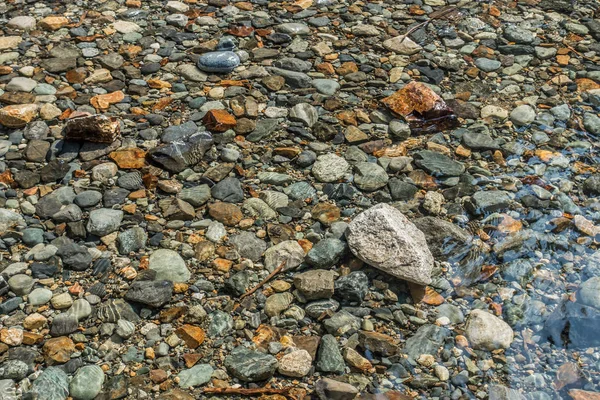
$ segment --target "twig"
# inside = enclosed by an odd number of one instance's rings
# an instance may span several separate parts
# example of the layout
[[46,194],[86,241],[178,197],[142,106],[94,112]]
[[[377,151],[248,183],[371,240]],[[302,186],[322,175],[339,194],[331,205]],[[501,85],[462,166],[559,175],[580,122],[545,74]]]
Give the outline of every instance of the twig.
[[282,270],[286,263],[286,261],[284,261],[276,268],[262,281],[251,289],[245,293],[240,297],[240,300],[252,294],[264,285],[272,278]]
[[288,395],[290,390],[293,388],[289,387],[281,389],[269,388],[233,388],[230,387],[226,388],[204,388],[203,392],[207,394],[222,395],[234,395],[253,396],[266,394],[270,395],[275,394],[284,395]]
[[451,7],[444,11],[431,17],[431,18],[426,21],[423,22],[416,25],[407,31],[401,38],[400,43],[402,43],[409,35],[422,28],[426,26],[431,22],[436,19],[438,19],[458,9],[455,7]]

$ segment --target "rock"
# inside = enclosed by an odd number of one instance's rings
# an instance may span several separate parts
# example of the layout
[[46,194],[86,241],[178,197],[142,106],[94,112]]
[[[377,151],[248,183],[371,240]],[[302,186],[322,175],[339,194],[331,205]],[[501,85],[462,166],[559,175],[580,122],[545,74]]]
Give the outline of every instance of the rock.
[[200,56],[197,65],[199,69],[205,72],[228,73],[234,70],[240,63],[240,58],[233,50],[235,49],[235,45],[232,39],[225,37],[220,40],[215,52],[209,52]]
[[88,365],[80,368],[74,376],[69,385],[69,392],[70,396],[77,400],[93,400],[100,392],[104,383],[105,378],[103,370],[99,366],[93,365]]
[[5,90],[11,92],[30,92],[36,87],[38,83],[34,80],[29,78],[23,77],[15,77],[10,80],[6,85]]
[[463,164],[457,161],[453,160],[449,157],[443,154],[428,150],[423,150],[416,154],[415,155],[415,162],[417,166],[436,176],[459,176],[466,170]]
[[334,154],[328,154],[317,157],[312,169],[312,173],[319,182],[333,182],[343,178],[348,171],[350,166],[344,159]]
[[340,374],[344,373],[345,367],[345,363],[335,338],[333,335],[326,334],[321,339],[318,351],[316,366],[317,370],[322,372]]
[[536,115],[535,111],[531,106],[527,105],[522,105],[513,109],[510,114],[510,118],[513,123],[518,126],[525,126],[531,124],[535,119]]
[[89,221],[87,225],[87,231],[92,234],[99,236],[105,236],[118,230],[123,218],[123,211],[110,209],[98,209],[90,212]]
[[104,115],[96,115],[92,116],[82,117],[70,119],[65,126],[64,131],[65,138],[71,140],[81,140],[102,143],[113,143],[120,135],[120,125],[118,119],[114,117],[108,117]]
[[271,317],[277,316],[282,312],[288,308],[293,300],[293,296],[289,293],[285,292],[286,293],[278,293],[274,294],[267,298],[264,309],[266,314]]
[[403,55],[412,55],[418,53],[422,50],[422,47],[416,43],[408,37],[402,35],[384,41],[383,45],[387,50]]
[[128,300],[140,303],[157,308],[161,307],[170,301],[173,290],[173,282],[166,280],[159,280],[155,281],[137,281],[132,284],[124,297]]
[[192,166],[199,162],[206,151],[212,146],[213,140],[211,135],[207,132],[197,132],[184,140],[175,142],[162,146],[157,147],[148,152],[151,159],[169,171],[177,173],[182,171],[188,166]]
[[278,364],[277,359],[273,356],[255,351],[242,347],[237,347],[225,360],[224,364],[230,374],[239,379],[245,382],[255,382],[270,379],[276,371]]
[[315,385],[315,390],[320,400],[352,400],[356,398],[359,392],[357,388],[350,384],[323,377]]
[[461,249],[470,244],[472,240],[472,236],[466,231],[460,228],[456,225],[450,222],[434,217],[424,217],[413,220],[417,228],[424,233],[429,249],[435,259],[439,259],[446,260],[460,253]]
[[318,118],[318,114],[315,108],[311,105],[307,103],[300,103],[291,108],[289,116],[292,121],[297,121],[302,123],[308,127],[312,127],[317,122]]
[[513,331],[508,324],[499,318],[483,310],[473,310],[468,317],[465,329],[465,334],[470,344],[474,349],[478,349],[491,351],[499,349],[507,349],[511,345],[514,336]]
[[334,292],[334,282],[335,276],[332,271],[317,269],[294,275],[294,285],[306,300],[328,299],[332,297]]
[[327,268],[332,266],[338,262],[344,253],[346,249],[345,243],[340,240],[333,238],[328,238],[318,242],[307,254],[306,261],[310,264],[318,268]]
[[412,363],[422,354],[429,354],[433,355],[438,353],[439,348],[444,341],[444,339],[450,335],[450,333],[448,329],[434,325],[427,324],[420,327],[414,335],[406,341],[403,352],[407,354]]
[[69,360],[72,353],[75,352],[75,346],[72,340],[67,337],[57,337],[46,340],[42,348],[44,356],[50,365],[55,364],[61,364],[65,363]]
[[225,110],[218,109],[214,109],[208,111],[202,120],[207,129],[213,132],[224,132],[230,129],[233,129],[237,124],[235,117],[230,114]]
[[209,382],[213,373],[213,369],[210,365],[206,364],[198,364],[191,368],[182,371],[178,374],[179,382],[179,386],[183,389],[199,386],[203,385]]
[[38,106],[35,104],[20,104],[16,105],[11,105],[1,108],[0,109],[0,124],[10,128],[19,128],[23,127],[37,117],[38,113]]
[[279,361],[278,372],[285,376],[295,377],[300,378],[306,376],[309,372],[312,366],[312,359],[307,350],[296,350],[284,355]]
[[422,285],[428,285],[431,281],[431,273],[433,266],[433,257],[427,246],[424,234],[398,210],[386,204],[379,204],[358,215],[349,225],[346,234],[346,239],[353,254],[370,265],[398,278]]
[[36,25],[36,19],[31,16],[17,16],[12,18],[7,22],[7,26],[13,29],[23,30],[27,31],[35,29]]
[[25,224],[23,217],[13,211],[4,208],[0,208],[0,231],[6,232],[10,230],[19,225]]
[[364,191],[374,191],[383,187],[388,183],[388,175],[382,167],[374,163],[366,162],[361,162],[354,165],[355,172],[354,181],[358,188]]
[[187,267],[185,262],[179,254],[174,251],[166,249],[158,249],[152,253],[149,259],[149,269],[156,271],[156,275],[155,279],[160,281],[164,280],[174,282],[186,282],[190,279],[191,274]]
[[500,61],[490,59],[486,58],[477,58],[475,61],[475,65],[480,69],[485,72],[492,72],[498,70],[501,66],[502,65]]
[[49,367],[42,372],[33,383],[31,387],[31,392],[36,399],[43,400],[66,400],[69,394],[69,383],[67,374],[61,369],[57,367]]

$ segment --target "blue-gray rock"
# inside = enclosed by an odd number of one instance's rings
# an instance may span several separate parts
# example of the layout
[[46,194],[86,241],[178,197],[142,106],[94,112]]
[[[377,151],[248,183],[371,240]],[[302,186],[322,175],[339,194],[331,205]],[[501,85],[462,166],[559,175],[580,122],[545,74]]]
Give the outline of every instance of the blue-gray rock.
[[100,392],[104,383],[105,377],[103,370],[98,365],[88,365],[79,369],[71,381],[69,386],[70,392],[70,396],[77,400],[93,400]]
[[146,243],[148,239],[148,235],[144,229],[140,227],[134,227],[118,234],[117,241],[117,247],[120,253],[125,255],[131,252],[135,252],[145,247]]
[[42,371],[42,372],[32,384],[31,392],[36,400],[65,400],[69,394],[69,386],[67,374],[60,367],[49,367]]
[[167,249],[159,249],[152,253],[149,259],[149,269],[156,271],[156,280],[168,280],[174,282],[186,282],[190,279],[191,274],[187,267],[185,262],[181,256],[175,251]]
[[233,350],[229,356],[225,360],[224,364],[230,374],[239,379],[246,382],[255,382],[270,379],[276,371],[278,364],[277,359],[271,355],[248,349],[240,346]]
[[173,282],[166,280],[159,280],[155,281],[135,281],[130,287],[125,296],[127,300],[136,302],[156,308],[161,307],[170,301],[173,290]]
[[226,37],[221,39],[216,49],[217,51],[206,53],[199,57],[197,65],[199,69],[205,72],[224,73],[228,73],[234,70],[240,63],[240,57],[233,51],[235,48],[235,44],[231,38]]
[[259,238],[252,232],[240,232],[240,233],[230,238],[229,242],[233,245],[236,250],[242,257],[247,258],[253,261],[259,261],[267,246],[265,241]]
[[332,238],[326,238],[314,245],[307,255],[306,260],[308,263],[318,268],[325,269],[333,266],[338,262],[345,252],[346,246],[344,242],[338,239]]
[[99,236],[105,236],[119,229],[119,227],[123,218],[123,211],[104,208],[91,211],[89,216],[89,220],[87,225],[87,229],[89,233]]
[[179,380],[179,386],[184,389],[199,386],[205,384],[209,382],[213,373],[213,368],[208,364],[198,364],[191,368],[182,371],[178,374]]
[[334,336],[330,334],[326,334],[321,339],[318,349],[316,367],[318,371],[330,373],[340,374],[344,373],[345,367],[345,363],[339,348],[337,341]]
[[239,180],[233,177],[229,177],[224,179],[212,187],[211,191],[212,197],[213,197],[222,201],[231,203],[235,203],[243,201],[244,197],[244,193]]

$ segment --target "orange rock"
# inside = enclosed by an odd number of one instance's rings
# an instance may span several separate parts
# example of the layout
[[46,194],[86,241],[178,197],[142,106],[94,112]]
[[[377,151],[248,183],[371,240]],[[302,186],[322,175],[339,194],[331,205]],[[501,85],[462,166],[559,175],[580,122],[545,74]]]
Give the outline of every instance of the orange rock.
[[63,16],[48,16],[38,22],[39,26],[46,30],[50,30],[54,31],[59,29],[69,24],[69,20]]
[[68,82],[72,84],[79,83],[83,83],[85,79],[87,76],[87,70],[84,68],[74,68],[76,69],[69,70],[66,74],[66,78]]
[[44,356],[49,364],[60,364],[65,363],[70,360],[70,357],[73,352],[75,352],[75,346],[72,340],[65,336],[53,338],[47,340],[42,348]]
[[237,124],[236,118],[224,110],[210,110],[203,118],[203,122],[207,128],[211,131],[218,132],[224,132],[236,126]]
[[120,168],[127,169],[138,169],[144,167],[146,164],[146,151],[139,148],[127,148],[125,149],[117,150],[110,153],[109,156]]
[[233,264],[233,262],[229,260],[221,258],[218,258],[213,261],[213,266],[217,271],[225,273],[229,272]]
[[409,289],[415,303],[422,302],[429,305],[439,305],[441,304],[446,300],[432,288],[428,286],[423,286],[412,283],[409,283]]
[[129,214],[135,214],[137,207],[135,204],[127,204],[129,205],[124,205],[122,208],[122,210]]
[[[187,368],[190,368],[194,366],[202,357],[202,355],[197,353],[187,353],[183,355],[183,357],[184,361]],[[237,5],[239,3],[236,3],[236,7]]]
[[111,93],[100,95],[95,96],[90,99],[90,103],[97,109],[108,109],[111,104],[115,104],[121,102],[125,97],[123,91],[116,91]]
[[169,82],[160,80],[161,79],[149,79],[147,82],[149,87],[156,89],[171,88],[172,86]]
[[24,331],[23,334],[23,338],[22,343],[26,345],[33,345],[41,343],[43,340],[44,336],[40,334],[26,331]]
[[584,92],[597,89],[600,89],[600,84],[593,80],[588,78],[580,78],[575,80],[576,83],[580,92]]
[[131,200],[138,200],[136,199],[146,198],[146,193],[145,189],[141,189],[130,193],[127,197]]
[[557,371],[554,384],[556,389],[559,390],[566,386],[574,384],[585,379],[581,370],[577,364],[572,362],[567,362],[559,367]]
[[141,1],[139,0],[127,0],[125,4],[127,7],[136,8],[140,8],[141,6]]
[[0,124],[10,128],[19,128],[24,126],[38,116],[38,106],[35,104],[18,104],[16,105],[10,105],[0,109]]
[[176,330],[176,334],[184,341],[189,348],[195,349],[201,345],[205,339],[205,333],[203,329],[197,326],[189,324],[186,324]]
[[461,145],[459,145],[456,149],[455,151],[456,155],[467,158],[468,157],[470,157],[472,153],[471,150]]
[[301,246],[305,253],[306,254],[312,249],[313,245],[309,240],[304,239],[300,239],[299,241],[298,239],[298,244]]
[[557,55],[556,58],[558,64],[562,66],[565,66],[569,64],[570,56],[568,55]]
[[16,187],[16,183],[14,181],[12,173],[7,169],[6,171],[0,174],[0,183],[2,183],[10,187]]
[[233,204],[221,202],[217,202],[209,205],[209,214],[211,217],[228,226],[234,226],[238,224],[242,219],[243,215],[239,207]]
[[83,288],[77,281],[76,283],[69,287],[68,290],[70,294],[77,296],[82,293],[84,289]]
[[517,220],[506,214],[501,214],[503,218],[497,227],[498,231],[502,232],[507,234],[517,232],[521,230],[523,225],[521,221]]
[[568,393],[570,397],[574,400],[600,400],[600,393],[598,392],[594,392],[586,391],[578,389],[571,389]]
[[466,337],[462,335],[457,335],[455,339],[455,342],[457,346],[465,348],[469,347],[469,343]]
[[328,62],[324,62],[319,64],[316,66],[317,71],[329,75],[333,75],[335,72],[334,68],[332,64]]
[[347,75],[351,73],[358,72],[358,67],[356,63],[352,62],[343,62],[336,70],[336,71],[339,75],[343,76]]
[[9,66],[0,66],[0,75],[7,75],[13,72],[13,68]]

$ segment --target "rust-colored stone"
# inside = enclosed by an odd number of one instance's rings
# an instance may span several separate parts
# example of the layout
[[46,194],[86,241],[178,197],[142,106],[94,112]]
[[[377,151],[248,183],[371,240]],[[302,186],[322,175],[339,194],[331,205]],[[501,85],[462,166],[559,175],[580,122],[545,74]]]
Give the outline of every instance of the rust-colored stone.
[[139,148],[128,148],[114,151],[109,154],[109,158],[113,160],[120,168],[125,169],[138,169],[144,167],[146,164],[146,151]]
[[568,391],[568,393],[570,397],[574,400],[600,400],[600,393],[598,392],[593,392],[577,389],[573,389]]
[[95,96],[90,99],[90,104],[96,108],[101,110],[108,109],[111,104],[115,104],[121,102],[125,97],[123,91],[116,91],[114,92]]
[[66,78],[68,82],[72,84],[79,83],[83,83],[85,79],[87,76],[87,70],[84,68],[74,68],[76,69],[69,70],[66,74]]
[[12,128],[19,128],[24,126],[38,116],[38,106],[35,104],[18,104],[16,105],[10,105],[0,109],[0,124]]
[[69,119],[64,130],[65,139],[70,140],[81,140],[102,143],[112,143],[120,136],[120,127],[119,122],[116,117],[109,117],[102,115],[95,115]]
[[222,223],[228,226],[234,226],[238,224],[242,219],[243,215],[239,207],[233,204],[221,202],[217,202],[209,205],[209,215],[213,218]]
[[48,364],[60,364],[65,363],[70,360],[70,357],[73,352],[75,352],[75,346],[72,340],[65,336],[53,338],[47,340],[44,345],[42,350]]
[[205,339],[205,333],[203,329],[195,325],[185,324],[176,330],[176,334],[184,341],[189,348],[195,349],[201,345]]
[[454,128],[458,125],[458,120],[455,114],[435,92],[423,83],[413,81],[408,84],[402,89],[381,101],[393,112],[403,117],[409,123],[412,132],[416,134],[423,133],[432,133]]
[[224,132],[235,127],[237,124],[236,118],[224,110],[210,110],[203,118],[203,122],[207,128],[211,131],[216,132]]
[[44,29],[54,31],[59,29],[69,24],[69,20],[63,16],[47,16],[38,22],[38,25]]

